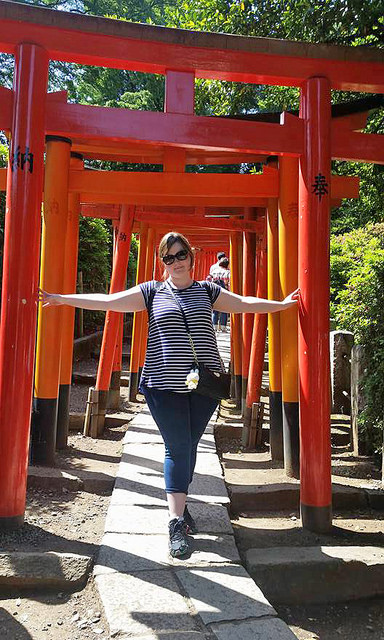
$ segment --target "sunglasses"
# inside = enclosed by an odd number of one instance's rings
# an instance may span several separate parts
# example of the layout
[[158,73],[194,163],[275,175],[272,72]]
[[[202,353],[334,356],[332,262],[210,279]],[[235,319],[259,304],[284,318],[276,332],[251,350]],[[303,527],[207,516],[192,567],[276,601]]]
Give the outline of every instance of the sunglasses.
[[164,264],[168,266],[174,264],[176,258],[178,261],[182,261],[186,260],[189,254],[188,250],[184,249],[179,251],[175,254],[174,255],[170,254],[163,256],[162,260]]

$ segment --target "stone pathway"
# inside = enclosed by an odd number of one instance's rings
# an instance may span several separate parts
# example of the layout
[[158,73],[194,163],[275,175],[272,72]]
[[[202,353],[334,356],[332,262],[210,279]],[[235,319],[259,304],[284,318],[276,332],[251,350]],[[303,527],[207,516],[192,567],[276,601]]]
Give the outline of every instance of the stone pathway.
[[239,637],[243,640],[291,640],[296,637],[284,622],[279,620],[275,611],[240,562],[227,509],[229,501],[213,437],[213,422],[209,424],[200,444],[194,482],[188,500],[189,508],[199,527],[199,533],[191,537],[191,553],[183,559],[174,559],[168,556],[167,523],[168,519],[162,471],[163,445],[157,429],[146,407],[130,424],[124,440],[123,452],[106,521],[105,532],[94,570],[96,581],[109,625],[112,638],[140,640],[232,640]]

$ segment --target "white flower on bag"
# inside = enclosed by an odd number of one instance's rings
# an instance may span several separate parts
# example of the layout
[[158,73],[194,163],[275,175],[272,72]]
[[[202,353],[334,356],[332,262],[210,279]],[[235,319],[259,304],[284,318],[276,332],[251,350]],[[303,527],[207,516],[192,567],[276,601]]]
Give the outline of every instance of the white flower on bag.
[[187,375],[185,383],[188,387],[189,390],[193,390],[197,388],[199,380],[199,374],[198,369],[191,369],[190,373]]

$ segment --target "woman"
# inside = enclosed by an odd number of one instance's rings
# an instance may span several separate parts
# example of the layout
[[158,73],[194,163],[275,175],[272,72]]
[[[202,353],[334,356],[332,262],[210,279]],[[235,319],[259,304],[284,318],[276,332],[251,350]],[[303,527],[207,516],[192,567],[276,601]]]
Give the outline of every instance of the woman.
[[165,443],[165,460],[164,465],[165,487],[169,511],[169,549],[172,556],[184,555],[188,550],[187,532],[196,532],[196,525],[186,506],[186,498],[193,475],[198,443],[217,405],[217,400],[199,394],[191,389],[187,379],[193,360],[191,346],[187,336],[180,305],[185,312],[199,361],[214,370],[221,370],[221,363],[212,323],[212,309],[227,313],[269,313],[283,310],[295,304],[297,296],[296,291],[281,302],[238,296],[211,282],[199,283],[193,280],[191,274],[194,263],[193,251],[187,239],[179,233],[171,232],[163,237],[159,245],[159,257],[165,268],[165,283],[146,282],[128,290],[113,294],[80,294],[66,295],[52,294],[41,291],[39,297],[44,306],[65,304],[86,309],[125,312],[141,311],[147,308],[149,316],[149,327],[147,351],[140,387]]

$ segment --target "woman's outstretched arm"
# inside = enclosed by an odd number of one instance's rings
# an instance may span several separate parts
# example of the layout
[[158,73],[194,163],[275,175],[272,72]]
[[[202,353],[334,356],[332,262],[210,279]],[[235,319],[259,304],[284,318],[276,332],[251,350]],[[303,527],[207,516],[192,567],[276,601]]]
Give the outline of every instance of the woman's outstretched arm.
[[213,307],[215,310],[230,313],[272,313],[284,310],[296,304],[298,300],[299,293],[298,289],[293,292],[282,301],[277,301],[248,296],[242,296],[222,289]]
[[43,307],[61,305],[67,305],[92,310],[127,312],[141,311],[145,309],[145,302],[139,286],[135,286],[125,291],[118,292],[113,294],[52,294],[39,289],[38,301],[43,303]]

